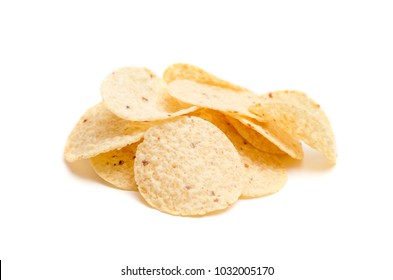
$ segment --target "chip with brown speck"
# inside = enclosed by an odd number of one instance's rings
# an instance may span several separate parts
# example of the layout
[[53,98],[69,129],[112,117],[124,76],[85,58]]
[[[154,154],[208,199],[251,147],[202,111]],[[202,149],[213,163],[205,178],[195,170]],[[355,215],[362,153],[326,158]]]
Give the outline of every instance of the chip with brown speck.
[[[234,146],[221,130],[208,121],[195,117],[179,117],[152,127],[146,132],[143,141],[137,148],[135,163],[135,178],[139,189],[146,191],[141,193],[145,200],[153,207],[161,211],[174,215],[191,216],[202,215],[225,208],[237,201],[242,192],[244,185],[241,180],[240,158]],[[211,193],[221,196],[219,201],[212,201]],[[149,165],[145,164],[145,158],[149,158]],[[190,148],[192,143],[198,143],[194,148]],[[158,134],[162,141],[156,141]],[[209,162],[215,162],[212,167]],[[179,168],[173,168],[174,163]],[[183,186],[193,186],[189,188]]]
[[264,196],[278,192],[285,184],[287,180],[287,173],[279,157],[261,151],[246,142],[238,133],[235,128],[226,124],[227,118],[221,113],[205,109],[192,113],[212,123],[222,130],[236,148],[240,157],[242,164],[240,168],[242,174],[242,178],[238,178],[244,186],[241,197],[244,198],[252,198]]
[[172,97],[177,99],[186,104],[193,105],[204,108],[220,111],[227,114],[232,113],[232,114],[244,116],[261,121],[267,121],[265,117],[251,113],[248,109],[250,106],[258,104],[260,101],[257,95],[248,91],[237,91],[216,86],[208,85],[186,80],[175,80],[169,84],[169,93]]
[[98,155],[90,159],[90,163],[95,171],[101,178],[110,183],[117,188],[127,190],[138,191],[135,181],[134,176],[134,157],[136,149],[140,142],[132,144],[118,150],[114,150],[104,153]]
[[153,123],[147,123],[133,122],[122,119],[110,112],[103,103],[99,103],[85,112],[68,137],[64,152],[65,159],[70,162],[82,159],[90,158],[102,153],[108,152],[112,150],[119,149],[133,143],[137,142],[142,138],[144,133]]
[[272,93],[273,98],[266,97],[266,95],[261,97],[261,103],[250,107],[250,111],[258,115],[267,114],[273,117],[276,121],[276,125],[294,138],[304,141],[306,144],[322,153],[333,165],[336,161],[336,147],[335,138],[329,121],[325,113],[316,102],[303,93],[298,91],[278,91]]
[[151,121],[162,120],[167,118],[185,114],[197,109],[196,107],[185,104],[172,97],[168,93],[167,86],[165,82],[148,69],[141,67],[125,67],[116,70],[106,77],[101,86],[101,94],[106,107],[114,114],[121,118],[132,121]]

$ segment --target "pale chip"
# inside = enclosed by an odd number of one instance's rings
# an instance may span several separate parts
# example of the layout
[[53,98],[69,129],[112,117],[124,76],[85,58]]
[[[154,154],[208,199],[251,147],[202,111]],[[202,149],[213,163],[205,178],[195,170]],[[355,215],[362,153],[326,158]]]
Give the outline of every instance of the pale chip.
[[219,78],[211,74],[200,68],[193,65],[181,63],[177,63],[170,66],[166,69],[163,75],[163,78],[168,84],[176,80],[188,80],[203,84],[206,84],[223,88],[225,88],[237,91],[249,91],[242,87],[233,84]]
[[115,150],[100,154],[94,157],[89,159],[92,166],[95,171],[101,178],[110,183],[116,187],[125,190],[138,191],[135,181],[134,174],[134,162],[136,149],[139,143],[139,142],[133,144],[126,146],[119,150]]
[[201,107],[220,111],[226,114],[231,114],[245,116],[261,121],[265,121],[268,119],[264,116],[257,116],[248,110],[250,106],[258,104],[260,101],[260,97],[251,92],[245,91],[237,91],[195,82],[187,80],[175,80],[169,84],[169,94],[175,98],[185,103]]
[[240,158],[234,146],[221,130],[212,124],[202,119],[190,116],[172,119],[151,128],[145,133],[144,140],[137,148],[135,163],[135,177],[140,193],[150,205],[159,210],[170,214],[187,216],[202,215],[218,210],[227,208],[239,198],[244,187],[241,183]]
[[266,95],[262,97],[263,103],[250,107],[250,111],[256,114],[263,115],[268,114],[273,117],[276,121],[277,126],[284,130],[293,137],[301,140],[311,147],[319,151],[332,163],[336,163],[336,147],[334,135],[329,121],[324,112],[316,102],[303,93],[295,91],[278,91]]
[[145,131],[149,128],[151,124],[138,123],[125,120],[119,118],[110,112],[103,103],[99,103],[85,112],[73,129],[67,140],[64,152],[65,159],[70,162],[82,159],[90,158],[102,153],[121,148],[125,146],[139,141],[143,136]]
[[225,135],[229,138],[236,148],[240,156],[242,163],[241,169],[242,169],[244,189],[243,189],[241,197],[244,198],[254,198],[269,195],[278,192],[285,184],[287,180],[287,174],[286,170],[281,162],[279,157],[266,153],[262,152],[254,147],[243,138],[239,134],[236,130],[227,120],[223,114],[210,110],[199,110],[192,114],[211,122],[223,131]]
[[197,109],[195,106],[190,106],[183,104],[168,94],[167,86],[165,82],[148,69],[140,67],[125,67],[112,72],[103,82],[101,86],[101,93],[104,103],[110,111],[119,117],[127,120],[136,121],[151,121],[160,120],[189,113]]
[[[299,160],[303,159],[304,155],[301,143],[283,130],[279,128],[272,122],[264,122],[264,123],[239,117],[236,117],[237,119],[227,116],[227,118],[232,125],[234,126],[241,136],[247,140],[251,144],[258,149],[262,151],[271,153],[280,154],[275,147],[276,147],[293,158]],[[272,143],[272,145],[267,143],[266,139]]]

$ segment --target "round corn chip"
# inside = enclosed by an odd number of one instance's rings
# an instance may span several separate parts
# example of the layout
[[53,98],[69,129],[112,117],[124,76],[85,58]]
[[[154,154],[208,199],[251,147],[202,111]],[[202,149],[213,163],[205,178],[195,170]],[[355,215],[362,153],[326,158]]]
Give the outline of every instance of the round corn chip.
[[177,80],[169,83],[169,94],[183,102],[189,104],[220,111],[224,113],[246,116],[261,121],[266,121],[265,116],[256,116],[248,110],[249,107],[260,102],[260,97],[251,92],[245,91],[236,91],[206,84],[202,84],[187,80]]
[[140,123],[132,122],[118,118],[107,109],[103,103],[99,103],[84,113],[70,134],[67,141],[64,152],[65,159],[70,162],[82,159],[90,158],[102,153],[121,148],[127,145],[137,142],[142,138],[145,131],[149,128],[151,124]]
[[225,135],[229,138],[236,148],[240,156],[242,163],[241,169],[243,169],[244,188],[241,197],[244,198],[252,198],[266,196],[278,192],[285,184],[288,178],[286,170],[277,156],[262,152],[254,147],[241,137],[234,127],[231,125],[223,114],[210,110],[199,110],[193,114],[211,122],[223,131]]
[[278,91],[263,96],[263,103],[250,107],[250,111],[261,115],[268,114],[273,117],[276,121],[277,126],[284,130],[292,136],[305,142],[306,144],[322,153],[330,162],[336,163],[336,147],[334,135],[329,121],[326,115],[319,105],[303,93],[295,91]]
[[[261,122],[253,121],[243,118],[236,117],[236,119],[231,117],[227,116],[227,118],[231,124],[235,127],[239,134],[255,147],[262,151],[271,153],[280,154],[275,147],[276,147],[293,158],[299,160],[303,159],[304,155],[301,143],[290,135],[281,129],[276,126],[273,122],[267,122],[263,123]],[[273,144],[267,144],[266,139]]]
[[135,182],[134,173],[134,162],[136,149],[139,143],[140,142],[126,146],[119,150],[115,150],[100,154],[94,157],[89,159],[92,166],[95,171],[101,178],[110,183],[119,189],[137,191],[137,187]]
[[188,80],[203,84],[206,84],[223,88],[225,88],[237,91],[249,91],[242,87],[232,84],[213,75],[209,73],[198,67],[188,64],[181,63],[177,63],[170,66],[166,69],[163,75],[163,78],[168,84],[176,80]]
[[104,103],[110,111],[119,117],[127,120],[136,121],[149,121],[160,120],[189,113],[197,109],[196,107],[191,107],[180,102],[167,94],[167,86],[164,81],[149,70],[141,67],[125,67],[112,72],[103,82],[101,86],[101,93]]
[[237,200],[242,191],[241,176],[240,168],[241,164],[239,156],[235,148],[223,132],[210,123],[197,117],[188,116],[173,119],[153,127],[146,132],[144,140],[137,148],[135,163],[135,177],[140,193],[150,205],[161,211],[175,215],[191,216],[204,214],[226,208]]

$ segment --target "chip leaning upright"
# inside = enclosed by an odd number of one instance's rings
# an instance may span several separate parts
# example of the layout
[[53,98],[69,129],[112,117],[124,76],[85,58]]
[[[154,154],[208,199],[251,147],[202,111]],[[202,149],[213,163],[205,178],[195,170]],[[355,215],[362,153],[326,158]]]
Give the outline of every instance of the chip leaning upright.
[[226,208],[237,201],[243,190],[244,186],[242,182],[241,163],[237,150],[221,130],[209,122],[196,117],[187,116],[172,119],[151,128],[145,133],[144,140],[137,148],[134,169],[135,177],[140,193],[150,205],[159,210],[174,215],[192,216],[205,214]]
[[290,135],[305,142],[306,144],[322,153],[332,164],[336,164],[336,147],[335,138],[329,121],[325,113],[318,104],[302,92],[294,91],[275,91],[267,94],[261,97],[261,103],[252,106],[248,109],[255,114],[263,116],[267,114],[273,117],[277,126]]

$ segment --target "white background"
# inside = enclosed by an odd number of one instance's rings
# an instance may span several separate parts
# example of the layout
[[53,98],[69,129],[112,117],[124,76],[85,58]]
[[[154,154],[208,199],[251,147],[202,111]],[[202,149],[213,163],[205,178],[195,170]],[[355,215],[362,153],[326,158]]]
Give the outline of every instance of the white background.
[[[276,275],[265,279],[393,279],[392,204],[392,112],[393,76],[392,9],[385,1],[267,1],[166,1],[0,1],[0,115],[1,119],[0,255],[3,279],[148,279],[120,275],[120,270],[126,266],[204,268],[213,270],[217,266],[274,266]],[[97,177],[85,161],[69,166],[64,162],[62,154],[66,139],[77,120],[86,109],[100,101],[100,83],[107,74],[120,66],[145,66],[160,75],[166,67],[175,62],[184,62],[194,64],[232,82],[262,93],[279,89],[297,89],[307,93],[320,104],[330,118],[338,143],[338,163],[331,169],[318,153],[308,150],[303,164],[289,169],[289,181],[281,192],[265,198],[240,201],[227,211],[220,214],[199,218],[184,218],[167,215],[148,207],[138,193],[121,191],[110,187]],[[225,279],[211,275],[189,279]],[[152,279],[186,279],[186,277],[152,277]]]

